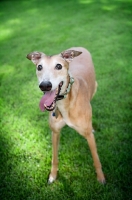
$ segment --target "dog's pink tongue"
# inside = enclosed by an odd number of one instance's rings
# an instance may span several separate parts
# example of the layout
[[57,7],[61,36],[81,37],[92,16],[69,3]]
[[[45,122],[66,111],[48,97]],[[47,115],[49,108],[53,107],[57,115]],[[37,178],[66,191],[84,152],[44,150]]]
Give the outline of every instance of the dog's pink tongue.
[[42,112],[43,111],[45,110],[44,103],[46,106],[50,106],[52,103],[55,97],[56,90],[52,91],[49,91],[45,92],[44,96],[41,98],[39,106]]

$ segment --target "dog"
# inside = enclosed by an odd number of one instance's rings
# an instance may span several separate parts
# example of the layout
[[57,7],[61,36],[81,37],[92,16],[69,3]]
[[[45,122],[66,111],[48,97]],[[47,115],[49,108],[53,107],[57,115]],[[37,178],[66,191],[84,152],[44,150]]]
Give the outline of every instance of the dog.
[[49,125],[52,132],[52,146],[53,150],[52,157],[52,163],[51,170],[49,176],[48,183],[51,183],[55,181],[57,177],[58,165],[58,149],[60,133],[60,130],[66,125],[74,129],[86,139],[88,143],[93,159],[98,181],[104,184],[105,180],[98,154],[92,126],[92,110],[90,102],[96,91],[97,83],[95,77],[95,72],[94,67],[91,56],[88,50],[82,47],[74,47],[60,53],[60,54],[49,56],[41,52],[33,52],[28,54],[27,57],[30,60],[36,65],[36,72],[39,83],[39,87],[44,94],[41,99],[39,104],[41,111],[49,110]]

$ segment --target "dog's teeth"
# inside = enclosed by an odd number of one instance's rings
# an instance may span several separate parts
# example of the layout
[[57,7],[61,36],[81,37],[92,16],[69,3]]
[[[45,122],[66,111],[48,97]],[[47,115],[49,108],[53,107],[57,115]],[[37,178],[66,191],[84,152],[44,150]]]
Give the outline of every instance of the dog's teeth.
[[45,103],[44,105],[45,109],[47,107]]
[[46,109],[50,109],[49,108],[45,103],[44,106]]
[[52,107],[53,108],[55,106],[54,101]]
[[56,96],[58,93],[58,87],[56,90]]
[[45,103],[44,106],[46,109],[46,110],[51,111],[54,109],[55,105],[54,101],[51,105],[52,106],[47,106]]

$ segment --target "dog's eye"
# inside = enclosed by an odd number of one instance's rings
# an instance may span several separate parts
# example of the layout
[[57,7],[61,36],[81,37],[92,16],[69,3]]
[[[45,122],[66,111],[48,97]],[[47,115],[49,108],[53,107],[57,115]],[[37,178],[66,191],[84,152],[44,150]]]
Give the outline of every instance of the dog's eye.
[[39,70],[37,71],[41,71],[43,67],[41,66],[43,65],[38,65],[37,69]]
[[62,69],[62,65],[61,64],[57,64],[55,67],[55,69],[59,70]]

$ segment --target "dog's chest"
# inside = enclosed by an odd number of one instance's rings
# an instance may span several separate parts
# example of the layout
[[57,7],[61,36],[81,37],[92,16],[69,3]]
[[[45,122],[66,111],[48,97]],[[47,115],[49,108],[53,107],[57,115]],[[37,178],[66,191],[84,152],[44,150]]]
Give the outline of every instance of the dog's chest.
[[58,108],[61,114],[64,121],[69,127],[74,128],[75,128],[75,126],[71,119],[69,115],[69,113],[68,109],[66,109],[63,105],[59,105]]

